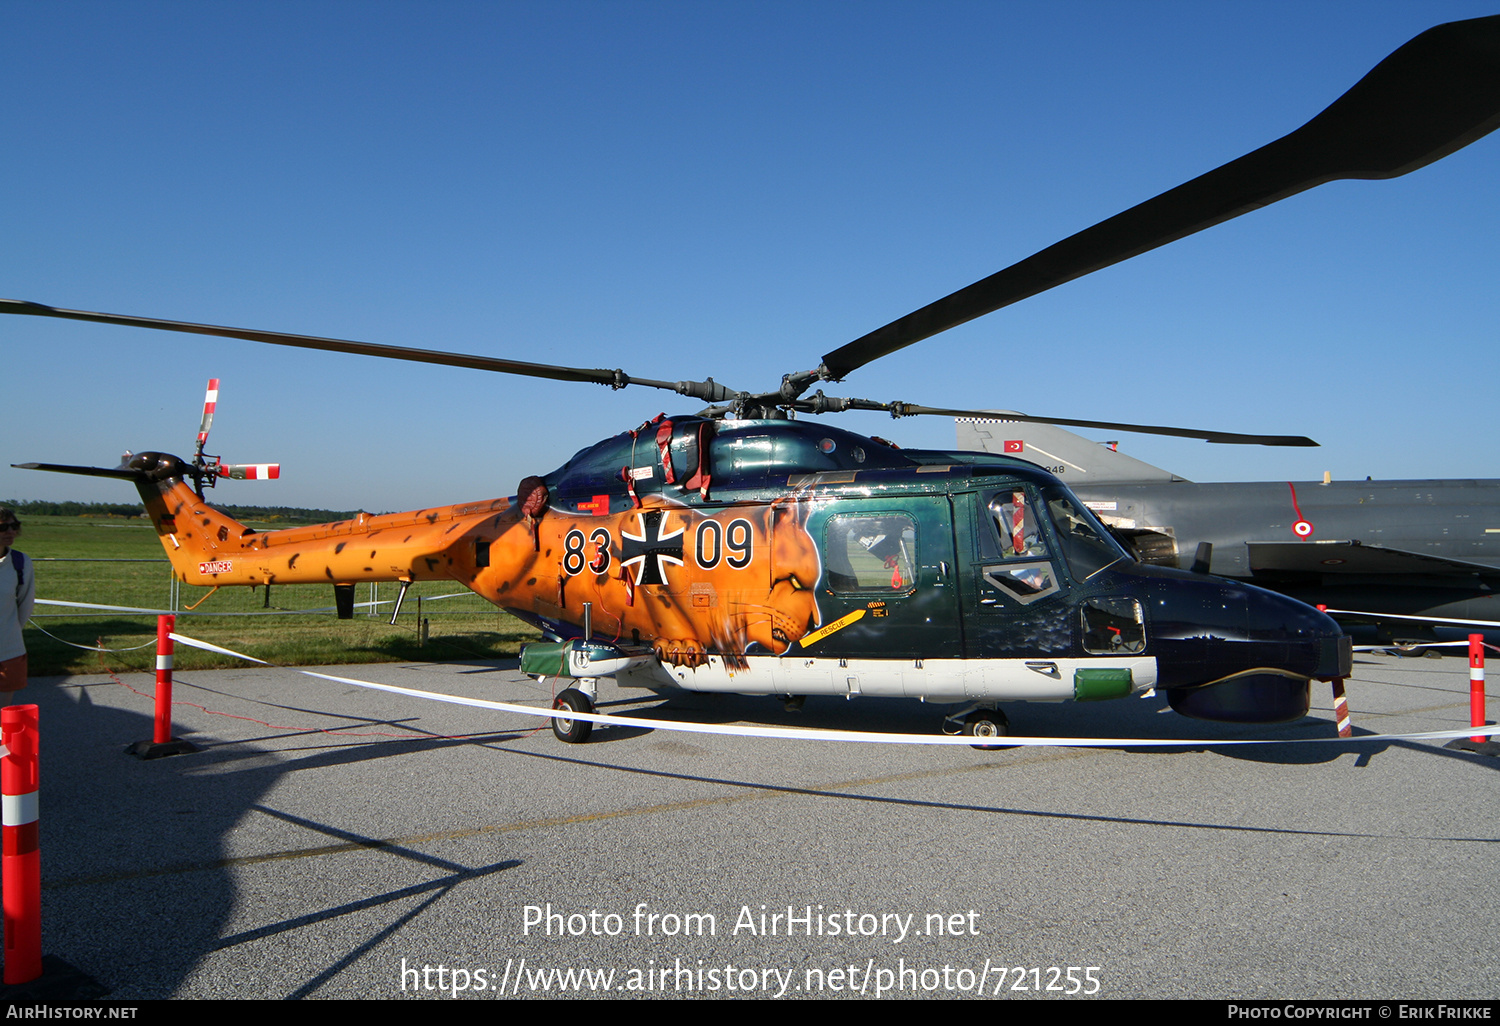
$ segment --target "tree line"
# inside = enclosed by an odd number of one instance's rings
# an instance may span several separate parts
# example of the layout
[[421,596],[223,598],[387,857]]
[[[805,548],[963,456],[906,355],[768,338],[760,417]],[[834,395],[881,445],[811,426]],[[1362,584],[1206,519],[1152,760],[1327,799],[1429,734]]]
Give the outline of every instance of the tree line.
[[[142,504],[8,499],[0,504],[8,507],[20,515],[81,517],[111,517],[132,518],[146,516]],[[285,520],[292,521],[321,522],[350,519],[358,515],[359,511],[338,511],[282,506],[241,506],[216,504],[215,508],[236,520],[271,521]]]

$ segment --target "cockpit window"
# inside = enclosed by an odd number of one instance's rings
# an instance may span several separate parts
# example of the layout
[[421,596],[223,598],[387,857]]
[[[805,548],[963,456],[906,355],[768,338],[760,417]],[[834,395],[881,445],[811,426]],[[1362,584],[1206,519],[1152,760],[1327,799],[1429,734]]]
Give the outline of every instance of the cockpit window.
[[1043,498],[1064,556],[1075,579],[1081,581],[1088,579],[1107,567],[1128,557],[1124,551],[1066,489],[1054,486],[1043,489]]
[[826,531],[826,583],[833,593],[878,592],[887,595],[908,595],[916,585],[916,523],[906,514],[891,513],[874,515],[835,515],[828,520]]
[[1036,499],[1024,489],[1018,486],[997,493],[989,499],[988,509],[999,535],[999,559],[1011,559],[1046,557],[1047,551],[1042,536],[1038,530],[1035,511]]
[[1087,653],[1097,655],[1139,654],[1144,651],[1146,642],[1145,624],[1140,602],[1132,597],[1103,596],[1087,600],[1080,608],[1083,632],[1083,647]]

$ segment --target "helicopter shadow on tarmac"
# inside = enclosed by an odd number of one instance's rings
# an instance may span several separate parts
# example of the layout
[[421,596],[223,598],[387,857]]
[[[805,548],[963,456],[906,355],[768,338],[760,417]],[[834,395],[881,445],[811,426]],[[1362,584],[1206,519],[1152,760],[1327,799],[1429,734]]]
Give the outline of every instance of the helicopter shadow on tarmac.
[[[865,805],[906,807],[910,810],[995,817],[995,821],[1071,822],[1105,827],[1122,825],[1233,834],[1334,838],[1343,837],[1368,838],[1384,836],[1381,832],[1272,823],[1248,823],[1170,815],[1093,813],[997,803],[970,803],[917,796],[869,793],[873,785],[1004,769],[1016,760],[1049,759],[1039,748],[1004,748],[974,753],[976,761],[969,765],[935,765],[924,771],[895,772],[888,778],[863,775],[843,782],[796,784],[774,781],[772,772],[760,779],[752,766],[735,776],[662,769],[590,757],[597,750],[592,742],[558,751],[493,748],[494,754],[540,760],[661,780],[713,784],[733,789],[729,795],[709,800],[715,806],[741,801],[781,797],[807,797],[854,807]],[[867,700],[859,705],[869,713],[855,729],[877,730],[909,723],[900,700]],[[766,716],[763,701],[737,696],[717,704],[721,720],[751,719],[766,726],[774,718],[790,721],[798,715]],[[1169,761],[1210,750],[1203,746],[1121,749],[1128,754],[1150,754]],[[671,738],[653,743],[652,748],[675,755],[712,755],[711,750]],[[1347,747],[1308,745],[1320,753],[1315,759],[1259,759],[1263,762],[1327,762],[1351,750]],[[650,711],[693,712],[693,719],[702,723],[704,708],[682,708],[706,697],[694,694],[680,703],[675,699]],[[824,727],[851,726],[848,717],[833,718],[829,700],[807,718],[813,722],[828,719]],[[605,727],[604,732],[627,732],[634,741],[655,731]],[[1491,844],[1492,838],[1465,837],[1457,839]],[[1138,713],[1142,721],[1156,715],[1148,708]],[[744,703],[755,703],[759,709],[733,708]],[[826,810],[818,815],[825,820],[838,814]],[[974,820],[966,819],[967,829],[974,829]],[[1432,751],[1416,745],[1404,746],[1416,750]],[[1381,751],[1387,743],[1375,743]],[[1319,726],[1332,729],[1326,721]]]
[[[330,955],[326,966],[309,966],[306,982],[288,997],[310,996],[363,953],[465,881],[521,865],[513,858],[478,867],[461,866],[393,843],[278,811],[267,798],[288,772],[321,769],[473,743],[468,740],[416,740],[385,744],[348,744],[313,752],[271,753],[250,742],[219,743],[191,731],[179,735],[204,745],[204,751],[144,762],[122,754],[126,744],[151,737],[151,717],[93,702],[90,692],[107,684],[76,685],[53,678],[37,680],[17,698],[40,707],[42,766],[41,780],[44,953],[62,958],[106,988],[111,999],[172,997],[207,954],[348,915],[389,906],[390,922],[349,951]],[[236,869],[261,861],[290,859],[364,848],[425,867],[428,879],[229,934],[246,899],[233,879]],[[253,811],[288,824],[304,842],[310,835],[322,841],[263,854],[232,852],[229,837]],[[253,989],[254,973],[245,973],[243,997],[273,996]],[[349,726],[376,727],[375,722],[351,717]],[[188,689],[178,680],[179,698]]]

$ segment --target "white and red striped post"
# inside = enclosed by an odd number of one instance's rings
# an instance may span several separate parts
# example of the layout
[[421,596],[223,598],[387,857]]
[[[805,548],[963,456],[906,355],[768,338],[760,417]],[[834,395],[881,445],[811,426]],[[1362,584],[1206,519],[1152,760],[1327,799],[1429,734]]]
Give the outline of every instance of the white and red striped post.
[[1345,682],[1343,678],[1334,678],[1332,682],[1334,710],[1338,732],[1338,736],[1345,738],[1352,737],[1352,728],[1345,690]]
[[5,752],[0,758],[0,791],[3,795],[3,838],[4,984],[28,983],[42,976],[41,933],[40,865],[38,830],[38,708],[35,704],[0,708],[0,740]]
[[156,661],[155,720],[153,743],[165,744],[171,741],[172,676],[174,653],[174,642],[171,635],[175,628],[175,614],[158,615]]
[[[1469,635],[1470,697],[1471,726],[1476,728],[1484,726],[1486,722],[1485,687],[1484,678],[1484,635],[1475,633]],[[1483,736],[1471,736],[1470,741],[1478,743],[1482,743],[1489,739]]]
[[154,702],[153,736],[151,740],[134,742],[126,748],[127,753],[143,759],[151,759],[197,751],[191,742],[172,738],[172,683],[174,652],[173,632],[175,628],[175,614],[158,615],[156,667],[156,682]]
[[[1352,736],[1352,724],[1349,715],[1344,678],[1333,678],[1332,683],[1333,699],[1335,718],[1338,730],[1338,736],[1346,738]],[[1319,603],[1316,607],[1320,612],[1326,613],[1327,608],[1326,604]]]

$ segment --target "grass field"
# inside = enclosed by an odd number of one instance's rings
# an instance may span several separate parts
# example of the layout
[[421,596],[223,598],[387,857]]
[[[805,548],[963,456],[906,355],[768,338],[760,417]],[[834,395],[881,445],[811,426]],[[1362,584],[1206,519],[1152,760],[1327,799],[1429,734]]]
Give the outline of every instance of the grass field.
[[[466,591],[458,582],[419,582],[410,588],[397,625],[388,624],[398,585],[380,584],[375,617],[358,606],[353,621],[334,618],[332,587],[313,585],[272,586],[268,600],[265,589],[226,588],[210,595],[210,589],[181,585],[176,632],[282,665],[298,665],[515,656],[522,644],[539,637],[533,629],[472,594],[438,600],[433,597]],[[105,518],[27,516],[16,546],[34,562],[37,598],[167,610],[171,595],[169,567],[153,529],[146,521]],[[155,615],[66,609],[39,603],[25,632],[30,676],[148,669],[154,666]],[[186,669],[244,665],[238,660],[178,644],[174,665]],[[428,643],[419,646],[417,598],[421,597],[421,615],[429,621]],[[355,602],[371,601],[370,586],[358,585]],[[287,523],[251,525],[274,529]]]

